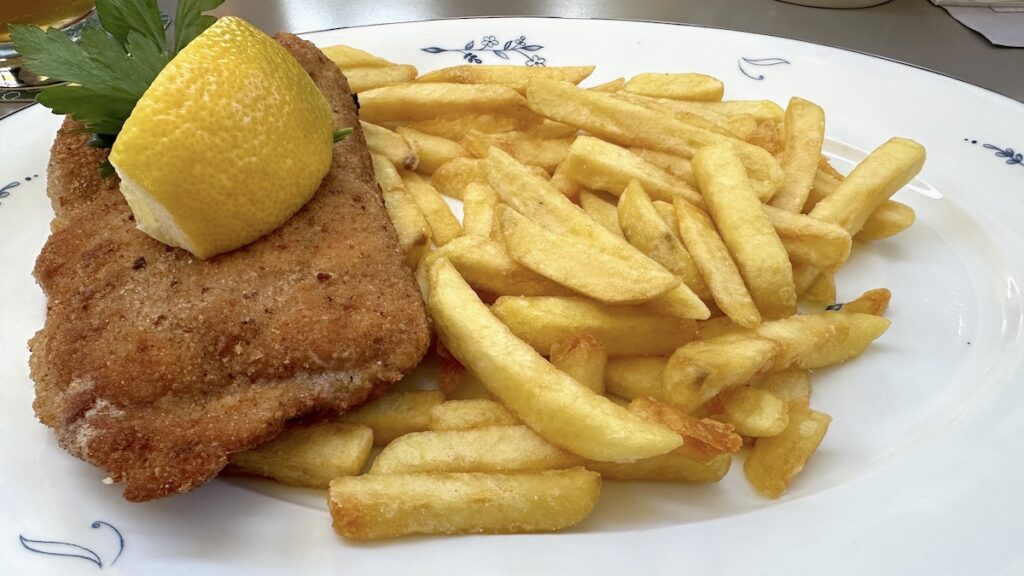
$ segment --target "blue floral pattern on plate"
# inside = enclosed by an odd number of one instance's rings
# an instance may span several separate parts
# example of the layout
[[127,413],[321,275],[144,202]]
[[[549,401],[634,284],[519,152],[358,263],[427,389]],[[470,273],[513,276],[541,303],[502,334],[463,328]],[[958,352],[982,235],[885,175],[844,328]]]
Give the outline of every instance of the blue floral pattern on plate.
[[125,543],[123,535],[116,527],[109,523],[101,520],[96,520],[90,525],[94,530],[105,526],[116,535],[118,543],[118,549],[112,560],[105,564],[103,558],[95,551],[87,547],[74,543],[61,541],[29,539],[23,535],[19,535],[19,541],[24,548],[29,551],[49,556],[77,558],[94,564],[101,569],[112,566],[116,563],[124,551]]
[[751,73],[744,67],[744,63],[750,66],[756,66],[760,67],[781,65],[782,64],[788,65],[792,63],[785,59],[776,57],[770,58],[761,58],[757,59],[742,57],[736,62],[741,73],[751,79],[759,81],[763,81],[765,78],[764,74],[759,74],[755,75]]
[[[1024,167],[1024,154],[1009,147],[1003,148],[999,146],[988,143],[983,143],[982,147],[994,151],[994,155],[999,158],[1005,158],[1005,164],[1010,165],[1016,165]],[[973,145],[978,144],[978,140],[965,138],[963,140]]]
[[511,54],[515,54],[523,58],[523,63],[527,66],[538,66],[542,67],[546,65],[546,58],[534,53],[545,49],[542,45],[528,43],[525,35],[521,35],[516,38],[502,42],[494,35],[483,35],[478,45],[475,39],[469,41],[461,48],[443,48],[435,46],[421,48],[422,51],[432,54],[437,54],[453,52],[462,54],[462,58],[471,64],[483,64],[482,55],[490,54],[504,60],[512,60]]

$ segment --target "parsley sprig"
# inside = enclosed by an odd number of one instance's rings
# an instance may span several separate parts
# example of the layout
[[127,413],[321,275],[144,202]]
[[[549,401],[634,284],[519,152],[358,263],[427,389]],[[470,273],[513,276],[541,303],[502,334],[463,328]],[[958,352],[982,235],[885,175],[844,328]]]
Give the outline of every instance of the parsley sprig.
[[177,5],[173,41],[169,44],[156,0],[97,0],[96,7],[101,26],[83,29],[80,43],[76,44],[64,33],[52,28],[45,31],[34,26],[12,25],[10,31],[15,48],[22,57],[23,65],[36,74],[64,80],[69,84],[42,90],[36,100],[58,114],[69,114],[84,125],[83,131],[94,134],[90,146],[110,147],[139,99],[167,63],[192,40],[215,22],[215,17],[202,14],[220,5],[224,0],[180,0]]

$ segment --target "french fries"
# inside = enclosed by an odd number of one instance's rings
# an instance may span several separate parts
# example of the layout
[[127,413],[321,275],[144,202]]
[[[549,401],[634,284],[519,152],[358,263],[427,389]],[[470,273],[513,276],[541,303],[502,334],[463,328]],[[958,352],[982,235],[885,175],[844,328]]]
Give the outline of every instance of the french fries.
[[796,309],[796,293],[788,254],[773,226],[762,210],[760,202],[750,187],[740,157],[729,145],[715,145],[702,148],[693,158],[693,167],[700,184],[708,210],[745,281],[751,295],[763,318],[781,318],[793,314]]
[[758,439],[744,463],[744,472],[751,484],[761,493],[770,498],[778,498],[786,489],[796,474],[801,471],[821,442],[831,421],[831,417],[826,414],[809,409],[806,403],[799,401],[791,401],[789,405],[788,417],[789,423],[783,431],[775,436]]
[[380,474],[338,478],[330,484],[329,505],[335,532],[352,539],[379,539],[415,534],[458,534],[536,532],[558,530],[577,523],[588,515],[596,503],[600,490],[600,474],[581,468],[564,470],[503,474],[459,473],[412,474]]
[[562,297],[499,297],[490,309],[514,334],[535,348],[540,354],[547,354],[554,345],[580,334],[590,335],[602,345],[609,356],[631,356],[668,354],[693,338],[694,329],[693,322],[660,315],[642,307],[628,306],[607,306],[584,298]]
[[632,77],[623,87],[624,91],[647,96],[684,100],[707,101],[720,101],[724,93],[724,85],[719,79],[707,75],[691,73],[667,74],[643,73]]
[[323,423],[310,426],[289,428],[273,440],[254,449],[232,455],[230,461],[235,468],[246,473],[269,477],[285,484],[315,488],[326,488],[335,477],[356,475],[361,471],[369,456],[373,443],[373,432],[368,426],[340,423]]
[[447,260],[441,258],[431,267],[428,306],[439,334],[448,349],[498,397],[516,416],[547,440],[576,454],[592,460],[619,462],[630,461],[664,454],[678,447],[683,441],[678,435],[660,426],[643,421],[554,368],[526,343],[514,336],[504,324],[490,312]]
[[[894,137],[873,152],[845,177],[822,155],[825,121],[822,107],[794,96],[784,110],[769,100],[722,101],[724,85],[715,78],[693,73],[643,73],[584,89],[577,86],[594,67],[455,66],[413,77],[415,69],[345,46],[328,51],[360,93],[363,125],[387,209],[437,329],[438,388],[422,391],[414,380],[334,422],[287,432],[265,447],[233,456],[231,469],[270,476],[284,482],[323,487],[331,480],[329,503],[336,531],[351,538],[372,539],[412,534],[491,533],[555,530],[581,521],[594,506],[602,478],[687,483],[718,482],[737,456],[753,489],[772,499],[783,493],[820,444],[831,418],[809,408],[812,371],[854,359],[888,329],[889,290],[878,288],[845,303],[836,303],[836,275],[862,240],[889,238],[913,224],[914,210],[889,198],[921,169],[925,150],[912,141]],[[830,305],[817,314],[796,314],[796,297]],[[384,446],[364,476],[349,476],[363,469],[371,442]],[[445,196],[462,201],[463,220],[457,220]]]

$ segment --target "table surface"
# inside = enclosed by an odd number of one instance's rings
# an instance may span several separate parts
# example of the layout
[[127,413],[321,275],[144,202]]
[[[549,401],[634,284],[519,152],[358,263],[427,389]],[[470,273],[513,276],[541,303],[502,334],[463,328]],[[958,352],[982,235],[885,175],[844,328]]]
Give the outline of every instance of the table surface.
[[[284,31],[305,32],[361,25],[455,17],[507,15],[512,16],[558,16],[580,18],[607,18],[681,22],[793,38],[882,56],[945,74],[1024,102],[1024,49],[996,47],[926,0],[894,0],[876,7],[852,10],[839,10],[804,7],[773,0],[590,0],[427,0],[413,2],[403,0],[227,0],[215,13],[239,15],[268,32]],[[15,104],[0,104],[0,117],[24,106]],[[164,11],[173,14],[174,0],[158,0]]]

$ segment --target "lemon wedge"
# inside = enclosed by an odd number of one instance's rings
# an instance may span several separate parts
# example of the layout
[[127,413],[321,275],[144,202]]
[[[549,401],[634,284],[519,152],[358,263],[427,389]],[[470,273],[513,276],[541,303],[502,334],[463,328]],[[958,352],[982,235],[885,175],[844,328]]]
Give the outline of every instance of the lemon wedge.
[[197,37],[164,68],[138,102],[114,143],[109,159],[121,179],[121,188],[140,230],[166,244],[182,247],[202,260],[241,247],[278,228],[311,198],[331,165],[333,136],[332,115],[327,101],[297,61],[273,39],[240,18],[223,17]]

